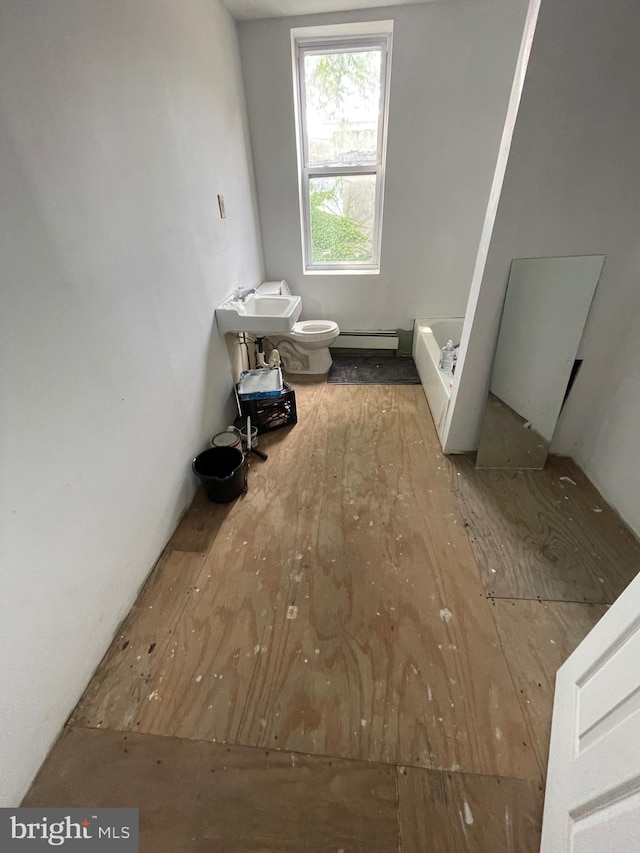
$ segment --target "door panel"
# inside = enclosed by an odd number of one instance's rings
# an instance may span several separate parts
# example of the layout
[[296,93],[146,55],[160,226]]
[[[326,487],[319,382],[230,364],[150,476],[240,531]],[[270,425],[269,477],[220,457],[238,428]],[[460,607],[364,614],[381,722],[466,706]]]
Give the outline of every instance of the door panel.
[[640,633],[640,622],[636,622],[630,635],[615,642],[600,659],[579,685],[579,701],[578,734],[581,749],[593,741],[592,734],[610,728],[612,715],[622,719],[640,708]]
[[574,853],[603,853],[603,851],[624,851],[638,849],[638,827],[640,820],[640,790],[619,800],[614,801],[574,822],[571,829],[572,834],[569,849]]
[[636,853],[640,848],[640,577],[636,577],[558,672],[557,677],[541,849],[542,853],[609,853]]

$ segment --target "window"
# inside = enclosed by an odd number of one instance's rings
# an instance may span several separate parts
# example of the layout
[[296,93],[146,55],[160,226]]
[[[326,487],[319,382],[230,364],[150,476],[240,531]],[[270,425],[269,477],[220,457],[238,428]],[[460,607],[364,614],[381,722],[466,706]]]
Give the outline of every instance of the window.
[[384,182],[392,21],[329,28],[321,27],[292,30],[303,261],[305,273],[341,272],[379,272]]

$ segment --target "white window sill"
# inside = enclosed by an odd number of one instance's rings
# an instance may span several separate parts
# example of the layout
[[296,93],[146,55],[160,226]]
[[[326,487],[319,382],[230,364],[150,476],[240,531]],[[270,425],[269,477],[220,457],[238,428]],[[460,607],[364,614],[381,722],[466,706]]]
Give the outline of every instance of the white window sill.
[[324,276],[328,275],[333,276],[345,276],[355,275],[359,276],[366,275],[380,275],[380,269],[348,269],[340,268],[332,269],[322,268],[318,269],[308,268],[303,270],[303,275]]

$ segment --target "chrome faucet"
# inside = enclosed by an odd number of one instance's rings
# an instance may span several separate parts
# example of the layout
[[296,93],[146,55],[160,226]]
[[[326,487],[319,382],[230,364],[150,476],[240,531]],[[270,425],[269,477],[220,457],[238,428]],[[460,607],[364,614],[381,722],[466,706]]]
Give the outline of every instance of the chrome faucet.
[[257,292],[255,287],[253,288],[244,288],[240,287],[235,290],[233,295],[233,299],[242,303],[244,303],[248,296],[253,293]]

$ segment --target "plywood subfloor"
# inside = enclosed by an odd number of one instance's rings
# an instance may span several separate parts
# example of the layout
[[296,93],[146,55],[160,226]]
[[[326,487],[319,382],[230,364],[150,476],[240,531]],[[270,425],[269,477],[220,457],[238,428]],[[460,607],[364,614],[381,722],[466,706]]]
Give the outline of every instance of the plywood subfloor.
[[608,608],[604,605],[561,602],[548,602],[499,599],[494,601],[493,613],[502,645],[529,728],[532,742],[541,767],[546,771],[548,756],[556,673],[559,668],[604,614]]
[[538,853],[539,848],[543,801],[543,788],[541,783],[525,780],[491,778],[460,773],[451,773],[405,768],[399,771],[398,783],[399,787],[400,828],[403,853],[500,853]]
[[192,552],[206,554],[210,548],[217,535],[223,521],[232,507],[228,504],[216,504],[209,501],[201,488],[196,494],[189,508],[167,544],[165,552],[169,553],[173,551]]
[[[144,641],[122,651],[129,634],[119,637],[74,718],[76,723],[164,735],[284,749],[348,758],[528,778],[539,777],[540,770],[452,490],[448,466],[440,454],[421,387],[299,387],[300,424],[263,442],[270,460],[251,466],[249,494],[229,509],[197,574],[174,591],[176,605],[172,615],[153,601],[143,604],[145,622],[158,616],[155,636],[144,630]],[[147,642],[156,646],[138,677],[130,659]],[[160,576],[156,586],[163,601],[170,596]],[[135,695],[138,706],[109,698]]]
[[449,853],[532,853],[538,850],[542,804],[541,782],[431,771],[323,757],[115,731],[68,727],[60,737],[22,805],[29,807],[136,807],[140,809],[140,853],[208,853],[215,849],[231,853],[399,853],[424,853],[431,850]]
[[176,739],[80,728],[67,730],[57,743],[24,802],[24,806],[135,807],[140,809],[140,853],[210,853],[217,850],[226,853],[303,853],[323,853],[342,849],[345,853],[396,853],[398,846],[396,768],[317,757],[310,757]]
[[[274,611],[265,653],[260,655],[240,734],[240,742],[429,767],[460,767],[494,774],[532,776],[537,774],[521,717],[513,705],[513,686],[497,640],[443,462],[437,448],[420,388],[348,389],[330,386],[316,415],[307,470],[301,478],[303,507],[286,576],[292,581],[285,606]],[[290,606],[298,607],[296,619],[287,618]]]
[[472,457],[456,456],[450,458],[456,472],[455,485],[473,550],[487,594],[499,598],[517,598],[602,603],[612,603],[636,574],[640,566],[640,545],[618,516],[606,503],[575,463],[566,458],[549,457],[545,469],[540,471],[475,470]]
[[160,559],[94,676],[73,714],[74,721],[81,725],[111,728],[116,719],[122,728],[130,728],[141,704],[149,695],[148,685],[159,658],[166,654],[185,605],[195,586],[204,562],[204,554],[178,551],[167,551]]
[[260,439],[269,461],[252,460],[247,495],[227,507],[210,505],[200,492],[178,527],[26,799],[25,805],[140,806],[142,853],[224,851],[466,851],[488,853],[537,850],[555,670],[605,609],[601,606],[488,598],[500,594],[610,600],[629,578],[639,548],[575,467],[555,462],[550,481],[502,472],[476,472],[461,458],[453,465],[442,456],[421,388],[296,384],[299,424]]

